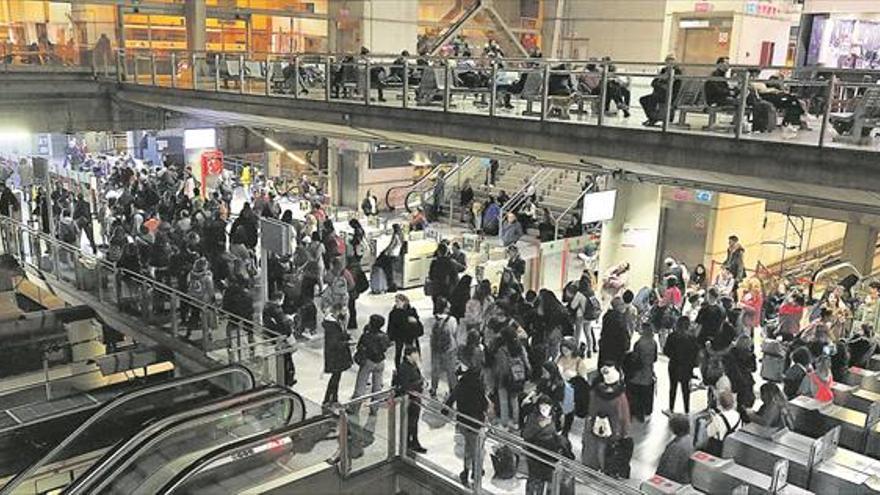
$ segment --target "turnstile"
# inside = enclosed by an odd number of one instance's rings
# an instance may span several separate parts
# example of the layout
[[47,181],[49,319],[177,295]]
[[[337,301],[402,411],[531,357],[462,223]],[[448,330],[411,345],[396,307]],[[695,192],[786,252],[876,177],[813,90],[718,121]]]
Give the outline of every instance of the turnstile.
[[768,475],[772,475],[772,466],[781,459],[789,460],[788,483],[823,494],[880,494],[877,485],[880,480],[880,462],[869,457],[841,448],[833,448],[827,452],[821,451],[823,439],[815,439],[784,429],[773,432],[751,423],[727,437],[724,443],[724,457],[734,459],[737,463]]
[[794,418],[795,431],[814,438],[821,436],[837,426],[841,427],[839,444],[845,448],[877,458],[880,454],[880,431],[876,422],[873,422],[870,431],[866,433],[866,425],[869,419],[867,414],[862,412],[831,403],[824,403],[805,396],[800,396],[788,402]]
[[654,475],[641,483],[639,488],[642,494],[647,495],[695,495],[701,493],[691,485],[683,485],[658,475]]
[[813,493],[786,482],[788,468],[787,461],[780,461],[774,468],[774,475],[770,476],[738,464],[732,459],[719,458],[702,451],[697,451],[690,457],[693,463],[692,472],[692,486],[699,491],[711,494],[730,493],[743,485],[747,485],[749,495],[755,495],[773,493],[785,495],[800,495]]

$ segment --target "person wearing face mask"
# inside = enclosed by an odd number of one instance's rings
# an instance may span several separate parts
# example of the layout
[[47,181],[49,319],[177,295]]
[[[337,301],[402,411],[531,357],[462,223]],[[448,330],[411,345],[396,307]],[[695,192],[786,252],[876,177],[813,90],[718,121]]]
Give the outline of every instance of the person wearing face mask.
[[[399,396],[412,392],[420,394],[423,392],[424,382],[419,366],[420,354],[418,347],[407,345],[403,352],[403,361],[399,363],[397,373],[394,377],[394,386]],[[418,436],[418,428],[420,412],[420,404],[418,398],[414,395],[409,397],[407,412],[407,443],[410,451],[424,455],[428,451],[420,443]]]
[[[563,437],[558,434],[554,425],[552,400],[548,397],[543,395],[537,399],[537,406],[534,411],[529,417],[523,430],[523,440],[529,444],[551,452],[558,452],[564,448],[565,444]],[[552,481],[555,460],[538,451],[534,451],[527,459],[528,469],[528,478],[526,486],[526,495],[543,495]]]
[[629,478],[627,452],[631,456],[632,440],[629,435],[631,420],[629,403],[626,396],[624,384],[617,369],[610,366],[604,366],[600,369],[601,381],[594,385],[591,395],[587,425],[584,431],[582,461],[586,466],[600,470],[610,476]]

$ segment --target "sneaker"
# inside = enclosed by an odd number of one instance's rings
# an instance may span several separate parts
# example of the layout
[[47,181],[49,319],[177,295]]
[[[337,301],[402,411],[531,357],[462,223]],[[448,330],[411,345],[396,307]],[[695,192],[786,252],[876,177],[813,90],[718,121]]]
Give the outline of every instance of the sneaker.
[[425,454],[427,453],[427,449],[426,449],[420,445],[410,446],[410,450],[415,453],[420,454]]
[[469,474],[468,470],[464,470],[459,474],[459,478],[461,482],[465,487],[469,487]]
[[673,413],[672,411],[668,409],[665,409],[661,411],[665,416],[670,417],[674,414]]

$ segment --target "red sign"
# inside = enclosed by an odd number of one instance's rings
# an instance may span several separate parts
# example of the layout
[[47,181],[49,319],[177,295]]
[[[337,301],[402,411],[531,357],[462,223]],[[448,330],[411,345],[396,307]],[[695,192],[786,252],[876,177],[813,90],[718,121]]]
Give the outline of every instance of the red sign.
[[714,5],[709,2],[696,2],[694,5],[694,12],[709,12],[714,9]]
[[223,163],[223,152],[218,150],[214,150],[210,151],[206,151],[201,154],[201,182],[203,186],[200,191],[202,197],[207,197],[207,185],[209,184],[208,177],[211,176],[218,176],[222,174],[224,168]]

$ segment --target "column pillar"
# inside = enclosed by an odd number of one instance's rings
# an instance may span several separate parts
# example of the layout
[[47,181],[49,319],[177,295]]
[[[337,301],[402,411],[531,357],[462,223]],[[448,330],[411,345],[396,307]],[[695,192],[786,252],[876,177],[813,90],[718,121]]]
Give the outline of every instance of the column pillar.
[[207,17],[206,4],[206,0],[188,0],[185,4],[185,11],[188,50],[201,52],[206,50],[206,23]]
[[873,266],[878,232],[877,228],[859,224],[848,223],[846,229],[844,237],[843,248],[841,257],[843,261],[850,262],[862,275],[871,273]]
[[628,284],[635,293],[642,287],[653,285],[661,212],[661,189],[658,185],[609,180],[608,189],[617,189],[617,195],[614,218],[603,223],[599,259],[599,274],[607,273],[610,268],[624,261],[629,262],[631,267]]

